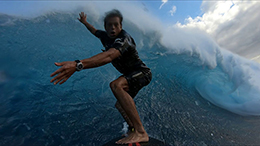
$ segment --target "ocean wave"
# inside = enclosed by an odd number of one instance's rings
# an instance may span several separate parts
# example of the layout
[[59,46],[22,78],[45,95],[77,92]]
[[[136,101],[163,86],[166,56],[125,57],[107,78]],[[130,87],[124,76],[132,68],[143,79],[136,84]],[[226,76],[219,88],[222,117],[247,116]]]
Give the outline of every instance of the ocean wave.
[[[153,59],[161,62],[150,67],[156,70],[160,66],[164,66],[159,70],[173,77],[181,77],[185,85],[196,90],[203,98],[220,107],[241,115],[260,115],[260,110],[258,106],[260,103],[260,97],[258,96],[260,91],[260,66],[259,64],[239,56],[220,47],[205,33],[196,29],[185,29],[174,27],[161,29],[161,26],[155,29],[147,31],[146,29],[139,28],[140,24],[136,25],[128,18],[124,23],[125,28],[134,37],[137,43],[138,49],[143,57],[146,57],[146,62],[150,62],[149,58],[152,58],[150,52],[161,54],[159,57]],[[10,26],[14,25],[15,21],[25,25],[24,28],[30,25],[41,24],[42,27],[40,32],[46,32],[46,34],[56,33],[60,32],[61,37],[63,37],[68,40],[78,41],[78,39],[71,38],[71,36],[77,36],[83,27],[77,20],[76,22],[77,13],[73,12],[66,13],[58,12],[54,12],[30,19],[19,19],[19,21],[15,18],[10,16],[2,15],[0,21],[2,27]],[[74,53],[75,42],[71,41],[68,41],[64,44],[56,40],[58,44]],[[72,29],[69,34],[59,29],[69,27],[75,29],[75,34]],[[45,56],[53,56],[53,51],[57,53],[57,50],[51,50],[45,52]],[[102,21],[101,16],[99,21],[94,21],[94,17],[90,16],[90,20],[97,24]],[[40,30],[31,30],[32,34]],[[97,26],[102,28],[102,23]],[[63,23],[64,27],[59,27]],[[95,45],[86,43],[85,45]],[[65,54],[65,50],[60,52]],[[56,37],[60,37],[58,33]],[[52,39],[53,44],[55,39]]]

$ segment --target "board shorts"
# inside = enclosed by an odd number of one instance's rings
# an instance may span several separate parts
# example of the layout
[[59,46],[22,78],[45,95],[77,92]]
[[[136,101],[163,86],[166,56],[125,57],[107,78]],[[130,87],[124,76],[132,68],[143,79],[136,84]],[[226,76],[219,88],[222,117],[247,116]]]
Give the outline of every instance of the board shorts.
[[124,77],[125,77],[128,83],[129,89],[129,91],[127,91],[129,95],[133,98],[136,96],[140,89],[142,89],[142,88],[150,83],[152,79],[152,74],[150,69],[145,69],[141,70],[135,71],[125,75],[121,75]]

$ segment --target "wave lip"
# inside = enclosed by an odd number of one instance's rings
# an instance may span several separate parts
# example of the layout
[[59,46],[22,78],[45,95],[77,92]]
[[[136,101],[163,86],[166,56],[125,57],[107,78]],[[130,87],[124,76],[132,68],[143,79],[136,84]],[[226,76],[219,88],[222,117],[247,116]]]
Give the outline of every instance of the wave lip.
[[[179,77],[185,80],[184,84],[196,90],[201,96],[215,105],[237,114],[242,115],[260,115],[260,104],[260,64],[232,53],[220,47],[212,40],[204,34],[197,30],[184,30],[181,28],[174,28],[162,38],[161,42],[168,50],[167,54],[172,55],[171,62],[178,65],[171,67],[171,76],[178,74]],[[177,72],[174,68],[178,68]]]

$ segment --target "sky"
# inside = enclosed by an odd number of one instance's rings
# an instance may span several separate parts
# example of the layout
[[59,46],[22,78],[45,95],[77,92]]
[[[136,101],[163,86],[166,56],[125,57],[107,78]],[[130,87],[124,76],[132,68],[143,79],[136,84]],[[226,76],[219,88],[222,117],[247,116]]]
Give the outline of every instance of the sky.
[[247,58],[260,62],[260,10],[260,1],[238,1],[240,0],[233,1],[229,0],[221,1],[190,1],[160,0],[162,1],[144,2],[151,11],[156,15],[168,26],[176,26],[184,28],[198,28],[206,32],[223,48]]
[[171,25],[177,22],[179,22],[184,23],[185,19],[189,17],[195,18],[196,17],[201,15],[202,13],[200,7],[200,6],[202,3],[203,2],[198,0],[190,1],[178,1],[174,0],[168,1],[169,0],[164,0],[160,1],[158,0],[156,1],[142,1],[143,5],[147,7],[148,10],[156,16],[160,18],[162,21],[168,25]]
[[[127,15],[128,18],[132,19],[141,27],[145,27],[144,29],[150,28],[161,25],[165,27],[194,28],[200,29],[210,35],[217,43],[221,47],[246,58],[255,60],[260,63],[260,7],[260,1],[244,0],[226,0],[220,1],[198,0],[186,0],[182,1],[174,0],[137,0],[133,1],[125,0],[126,3],[121,5],[122,9],[132,15]],[[15,15],[26,17],[29,16],[36,16],[50,9],[55,10],[59,9],[66,10],[74,5],[83,5],[84,2],[88,5],[94,1],[58,1],[60,0],[51,1],[53,0],[44,1],[40,0],[36,1],[14,1],[0,1],[0,13]],[[123,1],[115,1],[103,0],[96,3],[101,3],[102,7],[95,7],[101,11],[106,7],[111,9],[116,3],[120,3]],[[89,6],[86,7],[95,11],[93,7]],[[141,26],[144,23],[149,23],[150,25]],[[143,10],[140,10],[135,7],[137,7]]]

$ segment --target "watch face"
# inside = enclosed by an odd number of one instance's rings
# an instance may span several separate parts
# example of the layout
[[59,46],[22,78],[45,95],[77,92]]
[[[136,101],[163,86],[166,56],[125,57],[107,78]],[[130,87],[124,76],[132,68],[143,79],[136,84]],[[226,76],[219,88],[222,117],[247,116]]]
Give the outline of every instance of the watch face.
[[79,69],[82,69],[83,67],[82,63],[81,65],[80,63],[78,66]]
[[78,65],[76,67],[77,71],[79,71],[83,69],[84,67],[82,63],[80,62],[76,64]]

